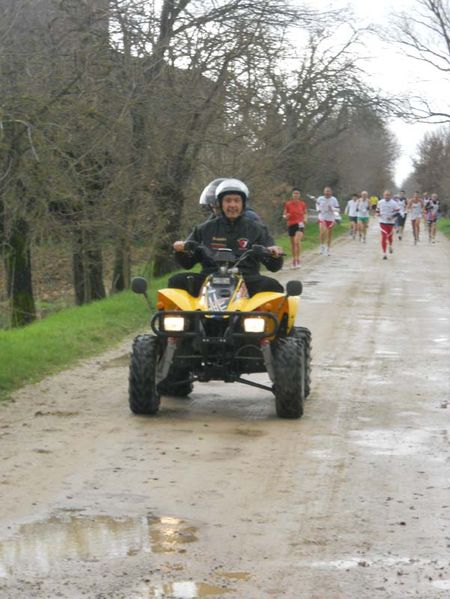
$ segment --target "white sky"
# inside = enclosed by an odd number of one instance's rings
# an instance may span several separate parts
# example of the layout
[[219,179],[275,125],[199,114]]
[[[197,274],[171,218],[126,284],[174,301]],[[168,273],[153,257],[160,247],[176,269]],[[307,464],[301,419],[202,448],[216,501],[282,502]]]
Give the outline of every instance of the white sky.
[[[437,87],[436,82],[439,76],[437,71],[426,71],[419,62],[403,57],[400,51],[391,46],[387,48],[375,36],[367,35],[367,48],[364,52],[364,56],[372,56],[367,62],[368,81],[376,87],[394,94],[398,91],[416,93],[420,90],[427,89],[427,94],[430,98],[429,89],[436,90],[442,94],[442,80]],[[351,21],[357,29],[370,25],[382,28],[384,32],[389,33],[390,13],[395,10],[397,12],[417,7],[417,0],[306,0],[306,4],[312,8],[321,10],[348,7],[353,11],[355,18]],[[417,145],[425,133],[435,129],[437,125],[411,124],[398,120],[391,122],[391,128],[397,137],[401,150],[395,169],[395,182],[399,187],[412,169],[412,159],[416,153]],[[303,0],[297,0],[300,4]]]

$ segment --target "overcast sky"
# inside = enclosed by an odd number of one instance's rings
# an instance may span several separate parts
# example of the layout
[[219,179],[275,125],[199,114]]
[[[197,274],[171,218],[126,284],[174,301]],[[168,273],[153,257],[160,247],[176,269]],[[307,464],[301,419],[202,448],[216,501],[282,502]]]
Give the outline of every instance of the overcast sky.
[[[442,93],[442,86],[433,85],[438,78],[438,72],[427,71],[416,61],[408,59],[401,55],[400,49],[396,52],[393,47],[382,44],[375,36],[367,35],[366,41],[369,52],[365,51],[364,55],[374,57],[366,62],[367,66],[368,81],[376,87],[381,88],[389,93],[407,92],[416,93],[426,91],[429,98],[436,88],[438,93]],[[306,0],[306,4],[315,9],[335,9],[349,6],[354,13],[353,25],[359,29],[370,24],[381,29],[389,34],[390,15],[393,11],[410,10],[417,5],[417,0],[332,0]],[[436,127],[421,124],[409,125],[399,120],[395,120],[391,123],[391,128],[397,137],[401,150],[401,155],[397,161],[395,171],[395,182],[399,187],[412,169],[412,159],[416,153],[417,145],[425,133]],[[303,4],[302,0],[298,0],[299,4]]]

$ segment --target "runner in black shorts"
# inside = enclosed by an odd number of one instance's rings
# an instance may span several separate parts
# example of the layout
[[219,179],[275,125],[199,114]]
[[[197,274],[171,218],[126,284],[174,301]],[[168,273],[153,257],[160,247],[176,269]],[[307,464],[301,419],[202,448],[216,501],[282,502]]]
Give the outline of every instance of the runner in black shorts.
[[292,264],[292,268],[299,268],[300,264],[301,242],[303,238],[304,230],[304,224],[307,219],[307,210],[305,202],[301,198],[300,190],[297,188],[293,188],[291,199],[284,204],[283,216],[287,221],[288,234],[291,242],[292,256],[293,259]]
[[302,232],[303,234],[304,230],[304,223],[296,223],[288,226],[288,234],[290,237],[294,237],[298,231]]

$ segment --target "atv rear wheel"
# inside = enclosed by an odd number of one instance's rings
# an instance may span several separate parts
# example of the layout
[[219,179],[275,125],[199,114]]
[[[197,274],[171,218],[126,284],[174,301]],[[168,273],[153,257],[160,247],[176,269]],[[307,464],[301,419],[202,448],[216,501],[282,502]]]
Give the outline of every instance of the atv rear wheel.
[[295,338],[298,342],[302,344],[304,350],[305,356],[305,399],[309,396],[310,392],[311,380],[311,333],[309,329],[305,327],[293,327],[291,331],[291,336]]
[[156,414],[160,405],[160,394],[156,385],[156,370],[159,357],[159,341],[157,337],[150,335],[139,335],[134,339],[132,349],[129,373],[129,405],[132,412],[136,414]]
[[301,417],[303,413],[305,393],[305,352],[301,343],[293,337],[283,338],[276,341],[272,348],[274,371],[275,376],[274,387],[274,391],[276,403],[276,412],[279,417],[292,419]]

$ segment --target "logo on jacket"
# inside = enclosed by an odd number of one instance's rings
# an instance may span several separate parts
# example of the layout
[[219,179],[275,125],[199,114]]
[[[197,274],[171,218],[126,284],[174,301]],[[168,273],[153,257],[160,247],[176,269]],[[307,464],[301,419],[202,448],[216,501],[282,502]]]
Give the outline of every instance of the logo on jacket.
[[245,249],[247,248],[249,244],[249,240],[245,238],[241,238],[237,240],[237,243],[240,249]]

